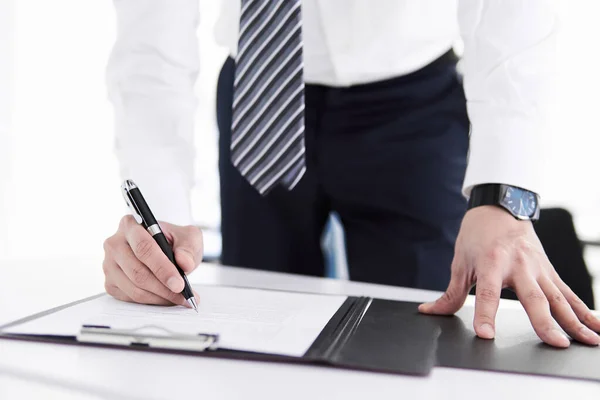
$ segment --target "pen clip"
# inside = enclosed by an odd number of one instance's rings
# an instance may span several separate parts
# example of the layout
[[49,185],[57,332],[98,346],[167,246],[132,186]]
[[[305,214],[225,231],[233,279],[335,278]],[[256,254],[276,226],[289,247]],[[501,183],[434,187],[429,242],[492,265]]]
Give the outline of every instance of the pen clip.
[[137,223],[142,224],[143,222],[143,218],[135,201],[131,195],[130,190],[138,187],[132,180],[126,179],[121,186],[122,190],[122,194],[125,201],[133,216]]

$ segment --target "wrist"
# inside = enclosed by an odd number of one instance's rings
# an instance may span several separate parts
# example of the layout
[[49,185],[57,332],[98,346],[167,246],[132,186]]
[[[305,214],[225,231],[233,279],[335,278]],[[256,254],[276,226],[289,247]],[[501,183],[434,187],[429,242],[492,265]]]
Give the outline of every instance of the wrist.
[[495,205],[486,205],[473,208],[467,211],[463,220],[463,225],[460,229],[469,229],[475,232],[487,232],[489,233],[494,232],[498,233],[508,230],[511,232],[511,236],[516,236],[530,232],[535,232],[533,222],[529,220],[518,220],[503,208]]

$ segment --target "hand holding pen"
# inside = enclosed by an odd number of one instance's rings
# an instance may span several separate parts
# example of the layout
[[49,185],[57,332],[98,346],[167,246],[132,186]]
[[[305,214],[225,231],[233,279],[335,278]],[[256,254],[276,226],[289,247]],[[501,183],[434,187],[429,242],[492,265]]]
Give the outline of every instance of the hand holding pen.
[[185,274],[192,272],[200,263],[202,256],[202,233],[196,226],[179,226],[162,222],[158,224],[137,187],[132,181],[125,181],[122,186],[123,194],[133,214],[123,217],[116,233],[104,242],[105,257],[103,267],[105,278],[105,287],[108,294],[120,300],[146,304],[165,305],[177,304],[197,308],[196,299]]

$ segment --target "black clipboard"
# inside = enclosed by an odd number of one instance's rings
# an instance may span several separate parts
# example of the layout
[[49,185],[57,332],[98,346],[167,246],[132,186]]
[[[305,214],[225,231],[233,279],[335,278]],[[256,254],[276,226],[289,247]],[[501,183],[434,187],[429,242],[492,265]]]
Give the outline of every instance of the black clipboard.
[[303,363],[350,369],[421,376],[428,375],[435,364],[436,340],[441,331],[434,320],[421,316],[417,311],[418,303],[413,303],[352,296],[348,297],[329,321],[304,355],[300,357],[286,356],[225,349],[219,348],[218,335],[199,332],[195,335],[185,335],[174,332],[157,332],[156,327],[145,326],[132,330],[115,330],[108,326],[83,325],[77,336],[32,335],[8,333],[3,330],[58,312],[65,309],[107,295],[100,294],[27,317],[0,327],[0,339],[22,340],[129,350],[190,355],[205,357],[216,357],[260,361]]
[[[569,349],[557,349],[544,344],[536,336],[524,311],[517,309],[499,309],[497,316],[497,331],[495,340],[486,340],[477,338],[472,327],[473,307],[465,307],[455,316],[428,316],[417,313],[418,303],[354,296],[348,297],[329,321],[305,354],[300,357],[285,356],[224,349],[218,348],[218,337],[198,332],[195,347],[180,344],[167,346],[135,332],[125,332],[118,341],[93,339],[82,341],[73,336],[47,336],[8,334],[3,330],[106,295],[101,294],[24,318],[0,327],[0,339],[24,340],[110,348],[246,360],[310,364],[349,369],[421,376],[428,375],[434,366],[580,379],[600,382],[600,347],[592,347],[573,342]],[[111,327],[81,326],[94,333]]]

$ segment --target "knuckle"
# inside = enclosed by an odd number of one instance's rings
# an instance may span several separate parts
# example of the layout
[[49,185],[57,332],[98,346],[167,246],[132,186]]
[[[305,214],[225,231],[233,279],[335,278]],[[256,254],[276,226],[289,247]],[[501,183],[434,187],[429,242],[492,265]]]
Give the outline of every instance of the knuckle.
[[500,297],[500,293],[496,290],[488,287],[484,287],[477,290],[477,299],[483,302],[488,303],[494,303],[498,302]]
[[115,291],[115,287],[112,285],[107,281],[106,280],[104,286],[106,293],[114,297]]
[[524,252],[519,250],[520,251],[516,251],[514,255],[514,261],[516,265],[522,266],[526,264],[527,263],[528,255],[528,254]]
[[148,297],[146,292],[141,289],[137,288],[134,288],[131,293],[130,297],[134,302],[139,303],[144,303],[148,302]]
[[581,319],[581,322],[587,326],[589,326],[592,324],[597,324],[599,320],[598,317],[595,316],[588,310],[583,316]]
[[140,287],[144,286],[150,277],[150,274],[146,268],[142,266],[135,266],[132,270],[132,281],[136,286]]
[[103,261],[102,265],[102,269],[105,276],[106,277],[113,275],[114,271],[120,267],[118,265],[107,258],[106,257]]
[[525,254],[529,254],[533,253],[535,249],[534,248],[531,242],[527,239],[523,237],[519,237],[515,239],[515,246],[516,250],[520,252]]
[[104,239],[103,245],[103,249],[105,253],[110,253],[112,249],[112,245],[111,241],[112,237],[110,237],[105,240]]
[[516,249],[515,258],[516,262],[523,264],[523,263],[532,262],[537,266],[539,270],[554,270],[553,266],[552,266],[542,248],[529,240],[525,238],[518,238],[516,244]]
[[199,253],[201,254],[203,247],[203,234],[202,230],[195,226],[187,226],[187,232],[191,245],[190,253],[197,256]]
[[528,301],[535,302],[546,302],[547,300],[546,296],[544,294],[541,290],[537,289],[533,289],[529,291],[528,291],[525,296]]
[[109,264],[106,259],[105,259],[102,264],[102,269],[105,275],[108,275],[109,269]]
[[116,252],[118,247],[118,239],[117,235],[113,235],[106,239],[103,243],[103,249],[106,255],[107,254],[112,254]]
[[537,333],[540,338],[549,338],[552,332],[556,329],[553,322],[549,319],[539,322],[537,328],[535,325],[534,328],[535,332]]
[[578,320],[575,318],[569,318],[565,323],[563,328],[567,331],[574,332],[578,332],[583,328],[584,328],[583,324]]
[[[539,240],[533,240],[528,236],[522,236],[517,239],[517,248],[522,252],[530,256],[535,257],[540,257],[547,260],[546,254]],[[536,234],[533,236],[537,238]]]
[[150,259],[152,257],[154,245],[151,240],[147,239],[141,239],[135,246],[134,252],[138,258],[139,259],[143,261]]
[[500,245],[496,245],[492,247],[486,252],[486,253],[485,257],[490,264],[493,265],[497,264],[506,254],[506,250],[504,246]]
[[564,304],[565,302],[565,300],[561,293],[551,293],[547,298],[551,306],[560,306]]
[[119,223],[119,230],[124,230],[128,228],[134,221],[134,219],[132,215],[127,214],[122,217]]
[[157,278],[162,281],[165,282],[169,273],[168,270],[170,269],[162,263],[159,263],[154,270],[154,273]]

